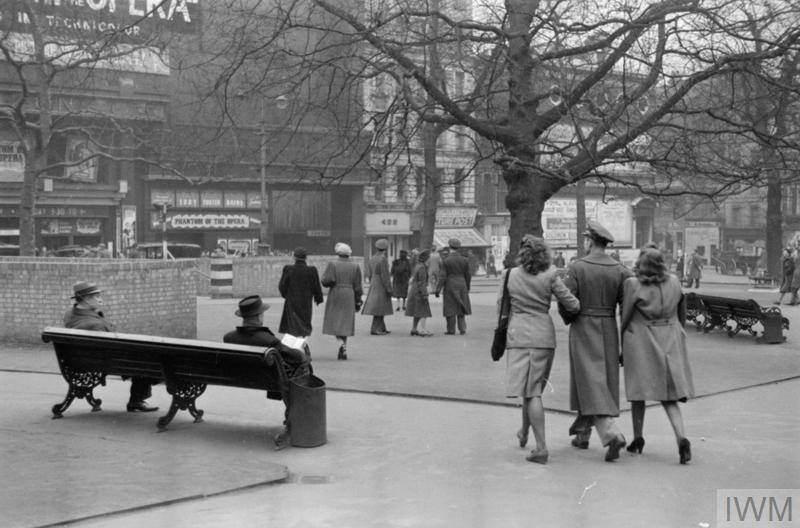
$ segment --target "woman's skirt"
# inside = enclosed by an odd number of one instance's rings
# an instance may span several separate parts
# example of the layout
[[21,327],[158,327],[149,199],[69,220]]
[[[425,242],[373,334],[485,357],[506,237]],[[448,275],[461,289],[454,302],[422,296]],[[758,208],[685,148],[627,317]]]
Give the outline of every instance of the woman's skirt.
[[554,356],[554,348],[508,348],[506,352],[507,363],[506,376],[506,397],[520,397],[529,398],[541,395],[549,378]]

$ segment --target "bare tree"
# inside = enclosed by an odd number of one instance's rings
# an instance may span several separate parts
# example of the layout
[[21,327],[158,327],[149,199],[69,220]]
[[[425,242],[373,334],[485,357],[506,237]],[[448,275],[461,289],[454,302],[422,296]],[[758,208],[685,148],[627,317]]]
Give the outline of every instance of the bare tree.
[[[34,255],[35,231],[34,215],[39,180],[44,177],[56,178],[69,177],[87,170],[95,170],[100,159],[135,162],[156,163],[157,158],[142,156],[153,135],[149,127],[163,119],[164,110],[156,105],[138,105],[135,111],[124,111],[99,95],[107,92],[110,86],[122,89],[127,80],[121,73],[132,68],[140,73],[169,72],[159,53],[167,46],[169,32],[163,31],[163,25],[190,24],[188,5],[164,1],[148,5],[149,11],[131,7],[126,16],[114,19],[92,18],[94,11],[103,10],[114,13],[114,3],[104,2],[44,5],[20,0],[12,0],[3,6],[3,23],[0,29],[0,68],[5,78],[11,79],[11,96],[0,103],[0,122],[20,146],[25,161],[19,214],[20,255]],[[76,149],[67,154],[64,141],[69,136],[79,138]]]
[[[797,50],[800,28],[785,21],[798,19],[798,6],[789,2],[775,2],[780,8],[761,17],[762,34],[756,47],[746,24],[749,2],[734,0],[663,0],[655,2],[597,2],[508,0],[476,10],[473,18],[457,18],[427,2],[389,0],[356,6],[323,0],[312,0],[299,12],[296,3],[286,7],[282,32],[301,27],[337,38],[321,38],[302,58],[302,65],[318,64],[321,49],[328,59],[335,56],[348,77],[361,78],[375,71],[391,72],[406,88],[403,95],[422,121],[442,126],[464,125],[489,142],[482,155],[491,155],[500,168],[509,190],[506,204],[511,214],[510,236],[512,249],[525,232],[542,234],[541,215],[546,200],[561,188],[592,178],[611,184],[629,185],[651,194],[717,197],[735,191],[743,181],[721,172],[703,174],[701,179],[678,153],[690,136],[691,116],[706,111],[708,86],[714,79],[729,78],[756,63],[776,60]],[[473,89],[460,96],[447,91],[419,52],[433,39],[455,50],[462,70],[471,73]],[[397,24],[420,26],[435,18],[440,30],[421,39],[398,38]],[[655,169],[659,178],[650,178]]]

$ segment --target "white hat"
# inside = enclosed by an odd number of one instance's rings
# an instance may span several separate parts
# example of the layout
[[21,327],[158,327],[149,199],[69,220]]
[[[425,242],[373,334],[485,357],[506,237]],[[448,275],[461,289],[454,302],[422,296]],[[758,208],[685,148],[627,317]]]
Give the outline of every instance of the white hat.
[[352,250],[349,245],[348,245],[344,243],[338,243],[335,245],[334,252],[338,255],[343,255],[348,256],[352,255]]

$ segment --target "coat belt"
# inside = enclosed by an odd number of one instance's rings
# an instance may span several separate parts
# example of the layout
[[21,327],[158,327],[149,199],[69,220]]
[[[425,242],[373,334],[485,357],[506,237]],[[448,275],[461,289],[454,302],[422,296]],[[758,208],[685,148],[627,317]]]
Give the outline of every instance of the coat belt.
[[615,317],[615,312],[613,307],[581,307],[580,315],[584,316],[599,317]]

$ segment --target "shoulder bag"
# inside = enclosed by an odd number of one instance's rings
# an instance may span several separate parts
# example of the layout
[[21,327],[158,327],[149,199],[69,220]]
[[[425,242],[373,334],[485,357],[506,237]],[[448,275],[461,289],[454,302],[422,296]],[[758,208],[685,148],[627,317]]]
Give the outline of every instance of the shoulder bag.
[[507,338],[507,332],[510,313],[510,297],[508,289],[508,280],[511,269],[508,269],[504,281],[503,290],[501,300],[498,324],[495,330],[491,350],[491,356],[493,361],[499,361],[503,356],[506,348]]

